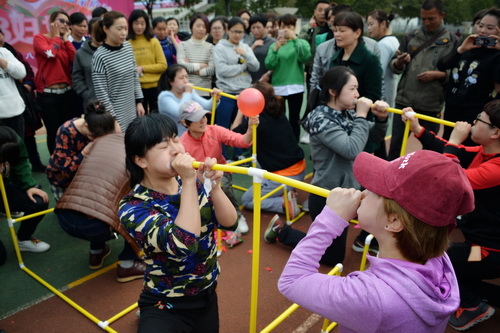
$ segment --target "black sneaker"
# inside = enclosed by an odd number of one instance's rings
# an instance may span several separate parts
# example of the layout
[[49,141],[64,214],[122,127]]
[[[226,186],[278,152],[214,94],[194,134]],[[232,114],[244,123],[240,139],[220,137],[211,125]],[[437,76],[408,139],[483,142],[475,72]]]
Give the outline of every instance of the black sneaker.
[[495,310],[490,306],[484,302],[481,302],[478,306],[469,308],[465,308],[459,307],[450,317],[448,324],[453,328],[459,331],[464,331],[468,329],[476,324],[480,322],[488,319],[494,314]]
[[[358,236],[355,240],[352,246],[352,249],[356,252],[362,253],[364,251],[365,241],[363,240]],[[374,237],[370,243],[369,252],[375,255],[377,255],[379,251],[379,248],[378,243]]]

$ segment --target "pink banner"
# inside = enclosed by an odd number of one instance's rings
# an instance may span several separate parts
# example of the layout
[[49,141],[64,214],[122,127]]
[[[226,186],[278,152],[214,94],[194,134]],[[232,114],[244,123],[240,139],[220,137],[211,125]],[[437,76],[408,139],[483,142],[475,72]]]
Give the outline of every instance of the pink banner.
[[33,37],[39,33],[47,33],[49,29],[49,17],[52,12],[59,10],[63,10],[70,14],[80,11],[90,19],[92,10],[97,7],[104,7],[110,10],[116,10],[122,12],[127,16],[134,8],[133,0],[23,0],[0,0],[0,27],[5,37],[5,42],[9,43],[17,50],[21,52],[31,65],[36,69],[36,62],[34,58],[33,43]]

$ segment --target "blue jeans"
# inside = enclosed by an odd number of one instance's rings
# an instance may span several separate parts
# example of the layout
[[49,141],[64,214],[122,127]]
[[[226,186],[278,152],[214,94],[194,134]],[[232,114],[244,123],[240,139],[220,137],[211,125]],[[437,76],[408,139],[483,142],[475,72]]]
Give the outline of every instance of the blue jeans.
[[[271,197],[270,197],[261,201],[261,210],[279,213],[284,213],[284,208],[283,206],[284,200],[282,196],[283,194],[283,189],[273,194]],[[261,197],[281,186],[282,184],[263,178],[261,186]],[[249,209],[253,209],[254,205],[253,198],[253,185],[242,195],[242,203],[245,207]],[[302,181],[305,176],[305,170],[300,173],[296,175],[286,177],[292,179]],[[287,191],[293,190],[293,187],[287,186]]]
[[[113,238],[114,238],[109,225],[102,221],[72,210],[56,210],[56,215],[62,229],[72,236],[89,241],[90,243],[91,250],[100,250],[105,248],[105,242]],[[119,260],[132,260],[137,259],[137,257],[131,246],[125,240],[123,251],[118,255]]]

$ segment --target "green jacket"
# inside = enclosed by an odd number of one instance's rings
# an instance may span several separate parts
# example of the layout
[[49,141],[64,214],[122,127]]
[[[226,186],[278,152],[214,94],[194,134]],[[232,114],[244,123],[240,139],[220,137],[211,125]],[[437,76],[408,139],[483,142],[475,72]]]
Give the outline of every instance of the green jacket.
[[14,183],[18,184],[23,190],[27,190],[38,185],[32,174],[31,166],[28,158],[28,154],[24,143],[18,135],[19,151],[20,149],[19,159],[19,163],[11,167],[10,176],[5,179],[5,182],[9,184]]
[[352,54],[346,62],[342,60],[345,51],[342,49],[333,56],[330,67],[339,66],[343,65],[352,69],[356,75],[359,87],[358,90],[361,97],[365,97],[370,99],[374,102],[381,99],[382,93],[383,72],[379,58],[366,48],[364,41],[360,40],[360,41]]
[[273,71],[272,76],[272,82],[273,86],[284,86],[294,84],[304,84],[304,64],[311,56],[310,45],[305,40],[298,38],[294,40],[290,40],[276,51],[274,50],[275,42],[270,46],[265,61],[266,68]]

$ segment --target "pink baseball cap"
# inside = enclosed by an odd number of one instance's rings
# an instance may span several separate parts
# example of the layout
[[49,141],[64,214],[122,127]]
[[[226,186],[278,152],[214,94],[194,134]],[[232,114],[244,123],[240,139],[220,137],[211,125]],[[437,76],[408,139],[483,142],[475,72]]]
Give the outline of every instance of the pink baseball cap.
[[202,109],[204,108],[197,102],[191,101],[190,102],[186,102],[181,105],[179,109],[179,119],[182,120],[188,120],[194,122],[200,121],[207,113],[211,113],[210,111],[206,110]]
[[471,212],[474,208],[474,195],[470,183],[457,159],[453,159],[429,150],[419,150],[389,162],[367,153],[363,152],[356,157],[353,168],[355,177],[362,186],[372,192],[396,201],[402,207],[416,218],[430,225],[438,227],[450,225],[455,226],[457,216]]

